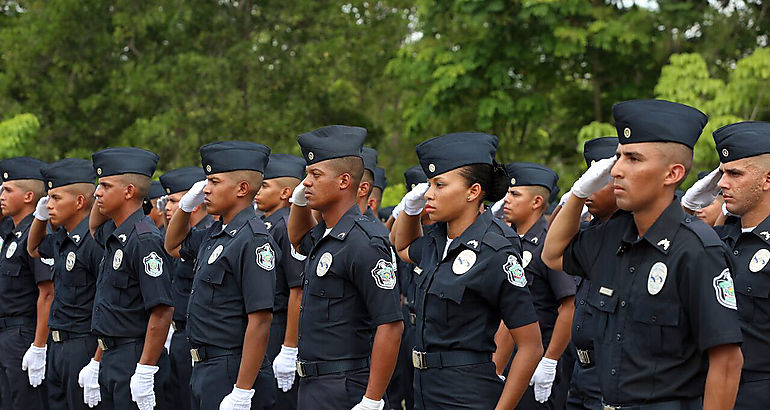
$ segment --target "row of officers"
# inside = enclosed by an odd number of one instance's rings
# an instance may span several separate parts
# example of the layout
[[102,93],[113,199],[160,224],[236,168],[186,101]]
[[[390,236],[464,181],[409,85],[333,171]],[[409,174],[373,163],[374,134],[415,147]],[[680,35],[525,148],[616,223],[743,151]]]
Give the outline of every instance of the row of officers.
[[709,119],[693,107],[660,100],[633,100],[612,107],[618,136],[590,140],[583,146],[587,170],[558,201],[557,174],[538,163],[496,163],[497,137],[468,131],[428,139],[415,147],[420,164],[404,172],[408,194],[380,220],[377,215],[385,183],[375,150],[364,146],[366,129],[331,125],[298,136],[302,157],[271,153],[268,147],[253,142],[221,141],[200,147],[201,167],[187,167],[163,173],[158,184],[151,182],[159,157],[139,148],[110,148],[92,154],[92,160],[64,159],[51,164],[25,157],[2,160],[0,276],[0,403],[3,409],[402,409],[586,409],[621,410],[770,409],[770,122],[742,122],[721,127],[713,135],[721,164],[683,193],[676,190],[692,168],[694,146]]

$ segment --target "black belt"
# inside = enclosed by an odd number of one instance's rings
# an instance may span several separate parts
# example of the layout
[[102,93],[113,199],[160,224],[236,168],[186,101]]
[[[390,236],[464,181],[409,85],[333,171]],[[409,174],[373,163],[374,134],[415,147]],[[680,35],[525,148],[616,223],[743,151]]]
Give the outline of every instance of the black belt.
[[421,369],[451,367],[476,364],[491,362],[492,358],[491,353],[485,353],[469,351],[465,351],[455,350],[457,351],[437,352],[426,352],[412,351],[412,363],[414,368]]
[[227,349],[210,346],[198,346],[190,349],[190,353],[193,360],[196,363],[219,357],[232,355],[241,354],[242,348],[240,347],[231,349]]
[[369,359],[352,359],[348,360],[325,361],[313,362],[306,362],[296,361],[297,372],[300,377],[322,376],[324,375],[366,368],[369,366]]
[[98,346],[104,351],[113,348],[117,346],[131,343],[136,342],[144,342],[144,337],[111,337],[101,336],[97,338]]
[[184,321],[172,320],[172,322],[171,324],[175,332],[176,331],[184,331],[186,327],[186,321]]
[[68,331],[60,330],[51,330],[51,337],[54,342],[62,342],[68,340],[78,339],[93,336],[89,333],[77,333]]
[[616,406],[605,404],[603,404],[603,410],[691,410],[702,409],[702,397],[691,399],[677,400],[654,403],[634,405],[620,405]]
[[0,318],[0,329],[2,329],[14,326],[18,326],[28,324],[35,325],[35,319],[31,317],[9,317],[7,318]]
[[576,349],[577,353],[578,363],[581,368],[590,368],[595,365],[594,352],[593,350],[588,350]]

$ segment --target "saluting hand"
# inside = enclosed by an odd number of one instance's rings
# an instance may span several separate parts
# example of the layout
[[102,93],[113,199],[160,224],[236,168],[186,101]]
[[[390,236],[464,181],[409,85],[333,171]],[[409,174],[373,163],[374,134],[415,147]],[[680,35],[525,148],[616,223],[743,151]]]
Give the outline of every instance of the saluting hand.
[[611,179],[610,171],[618,159],[615,157],[611,157],[596,162],[574,183],[570,191],[574,195],[579,198],[585,199],[601,189],[609,183]]
[[184,194],[180,200],[179,204],[179,208],[183,211],[187,213],[191,213],[196,207],[204,203],[205,194],[203,192],[207,184],[207,180],[203,180],[197,182],[192,186],[188,192]]
[[428,183],[421,183],[416,185],[413,189],[406,194],[402,200],[404,212],[409,215],[417,215],[421,213],[427,201],[424,196],[430,187]]
[[33,215],[37,219],[42,221],[46,221],[50,219],[49,212],[47,207],[49,200],[49,196],[44,196],[39,199],[37,203],[36,208]]
[[681,199],[681,205],[686,208],[693,211],[705,208],[713,202],[719,193],[720,189],[718,183],[722,176],[722,172],[718,167],[703,178],[695,182],[690,189],[688,189]]

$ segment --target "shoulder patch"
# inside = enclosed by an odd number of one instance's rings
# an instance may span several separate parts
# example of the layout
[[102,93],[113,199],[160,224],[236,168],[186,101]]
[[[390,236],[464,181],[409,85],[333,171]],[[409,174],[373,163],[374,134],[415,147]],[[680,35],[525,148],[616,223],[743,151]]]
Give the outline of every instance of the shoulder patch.
[[249,219],[248,224],[255,235],[263,234],[267,234],[268,233],[265,225],[264,222],[256,218],[253,218]]
[[151,233],[157,230],[157,227],[151,223],[146,219],[142,219],[142,220],[136,223],[135,225],[135,229],[138,235],[139,234],[144,234]]
[[714,229],[703,222],[695,216],[691,216],[684,219],[681,223],[683,226],[695,234],[701,241],[703,245],[707,247],[714,246],[721,246],[723,242],[721,240],[719,236]]
[[493,250],[497,251],[507,246],[512,246],[511,240],[498,233],[488,231],[484,236],[482,242],[487,245],[491,247]]

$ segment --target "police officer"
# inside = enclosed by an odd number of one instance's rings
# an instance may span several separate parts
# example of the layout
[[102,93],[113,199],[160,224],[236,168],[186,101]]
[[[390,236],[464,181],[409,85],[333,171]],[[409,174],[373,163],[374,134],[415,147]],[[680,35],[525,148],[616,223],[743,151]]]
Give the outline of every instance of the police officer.
[[[89,407],[79,385],[78,375],[81,369],[89,363],[97,345],[96,337],[91,335],[91,321],[96,281],[103,250],[89,234],[88,216],[91,210],[96,176],[91,162],[83,159],[68,158],[43,167],[40,170],[49,194],[39,200],[30,229],[27,246],[30,256],[54,259],[53,276],[55,292],[50,311],[49,324],[52,343],[48,357],[47,379],[50,409],[85,409]],[[59,228],[50,234],[46,233],[48,221]]]
[[[685,177],[692,162],[692,150],[708,118],[695,108],[660,100],[636,100],[615,104],[613,113],[620,141],[617,157],[598,161],[573,185],[570,197],[550,227],[542,255],[543,260],[549,267],[589,278],[598,289],[595,298],[588,300],[598,308],[595,347],[605,409],[656,409],[731,408],[734,402],[742,359],[739,346],[742,340],[733,298],[728,256],[714,231],[698,219],[684,214],[673,192]],[[581,209],[587,197],[607,185],[611,177],[618,207],[628,211],[592,228],[579,231]]]
[[[364,171],[361,149],[367,131],[362,128],[336,125],[320,128],[299,136],[298,141],[306,162],[307,176],[293,193],[288,229],[289,239],[301,254],[307,255],[300,322],[298,372],[300,379],[298,409],[329,409],[382,410],[386,404],[383,397],[395,365],[403,326],[398,294],[395,256],[379,222],[361,215],[357,195]],[[309,207],[321,212],[322,222],[314,226]]]
[[381,167],[375,167],[374,181],[372,191],[368,200],[368,208],[372,211],[372,215],[376,216],[379,220],[379,212],[383,197],[384,190],[387,186],[387,178],[385,174],[385,169]]
[[163,199],[165,201],[164,197],[166,193],[160,181],[152,181],[148,194],[143,204],[143,208],[145,212],[153,221],[158,228],[163,232],[165,231],[165,222],[166,222],[163,208],[158,206],[158,201]]
[[[172,324],[173,330],[169,347],[170,375],[167,396],[173,399],[177,409],[190,409],[190,390],[189,385],[192,368],[190,352],[190,346],[185,333],[187,317],[187,308],[193,281],[195,259],[172,258],[171,280],[174,309]],[[157,199],[156,208],[162,211],[166,225],[179,206],[179,202],[185,193],[197,182],[205,179],[205,174],[201,167],[184,167],[169,171],[160,176],[159,180],[163,188],[165,195]],[[205,204],[192,209],[190,220],[192,229],[204,230],[213,224],[214,220],[206,211]]]
[[8,222],[3,224],[0,252],[0,352],[0,385],[2,389],[3,407],[7,409],[47,409],[47,397],[45,380],[49,309],[54,294],[51,268],[38,258],[32,258],[26,251],[29,230],[37,201],[45,195],[40,169],[45,163],[27,156],[3,160],[0,164],[3,180],[3,188],[0,194],[0,209]]
[[287,228],[290,206],[289,200],[293,191],[304,177],[305,162],[301,157],[287,154],[271,154],[265,170],[263,183],[256,197],[256,202],[260,211],[264,212],[264,223],[281,252],[281,257],[276,266],[276,291],[267,354],[273,362],[273,369],[279,388],[275,409],[297,409],[297,384],[295,384],[298,328],[302,291],[302,276],[305,257],[294,250],[288,238]]
[[715,228],[722,239],[732,253],[736,295],[730,295],[729,302],[734,303],[737,296],[737,308],[744,340],[742,347],[744,363],[735,409],[759,409],[768,407],[770,384],[770,302],[767,297],[770,290],[770,265],[770,178],[770,122],[741,122],[722,127],[713,133],[721,166],[702,179],[688,191],[682,203],[701,209],[710,206],[721,190],[728,211],[738,217],[723,225]]
[[[199,149],[206,180],[196,183],[182,198],[169,224],[165,244],[170,255],[196,261],[195,275],[188,308],[187,329],[194,364],[191,378],[192,408],[206,410],[271,409],[275,400],[275,386],[270,361],[265,356],[274,301],[276,264],[281,256],[262,222],[256,215],[252,206],[253,200],[262,183],[263,173],[270,151],[268,147],[253,142],[223,141],[204,145]],[[192,230],[190,224],[190,212],[204,202],[208,213],[219,215],[221,219],[205,230]]]
[[92,154],[92,159],[99,181],[95,194],[97,203],[92,209],[89,221],[90,231],[96,241],[105,248],[97,281],[92,320],[92,331],[97,337],[99,349],[102,353],[100,366],[89,363],[82,372],[83,379],[92,379],[94,371],[98,372],[101,397],[106,408],[125,409],[167,409],[160,387],[167,381],[169,366],[168,359],[164,344],[173,313],[169,266],[170,262],[162,246],[162,240],[158,227],[142,212],[142,203],[150,187],[150,177],[154,172],[159,158],[156,154],[139,148],[109,148]]
[[[497,201],[505,194],[508,178],[504,168],[494,161],[498,138],[487,134],[466,132],[446,135],[428,140],[416,146],[417,155],[430,185],[418,185],[404,197],[404,211],[398,216],[395,227],[396,247],[401,258],[416,265],[416,346],[413,352],[415,408],[426,409],[472,408],[476,409],[511,408],[519,401],[543,352],[537,321],[521,260],[518,237],[513,230],[487,212],[479,214],[483,199]],[[492,358],[495,347],[494,336],[502,318],[519,348],[506,384],[497,376]],[[423,235],[419,217],[424,209],[436,224],[429,234]]]
[[569,376],[565,372],[565,364],[559,361],[570,340],[570,332],[574,310],[574,298],[576,287],[573,279],[564,272],[553,270],[544,265],[540,257],[547,228],[547,224],[544,213],[558,180],[558,175],[552,170],[539,164],[524,162],[519,162],[506,165],[510,180],[509,189],[505,199],[504,213],[506,221],[514,227],[522,239],[522,266],[525,270],[528,285],[537,314],[545,353],[530,381],[530,386],[517,407],[521,409],[550,408],[561,409],[565,406]]
[[363,176],[361,178],[360,184],[357,192],[357,196],[356,200],[358,204],[361,213],[373,220],[378,220],[375,214],[369,206],[369,198],[374,189],[375,179],[375,175],[378,159],[378,151],[370,147],[362,147],[361,152],[361,156],[364,166]]
[[[596,309],[588,302],[589,298],[597,295],[598,291],[589,279],[574,276],[577,289],[575,300],[575,309],[572,330],[572,347],[576,353],[576,361],[570,381],[570,387],[567,404],[568,410],[602,410],[601,397],[594,350],[594,330],[596,326]],[[612,184],[608,184],[587,198],[586,205],[593,218],[590,222],[581,223],[581,230],[606,222],[617,211],[617,207]],[[587,168],[602,159],[615,157],[619,140],[615,137],[600,137],[585,142],[583,153]]]

